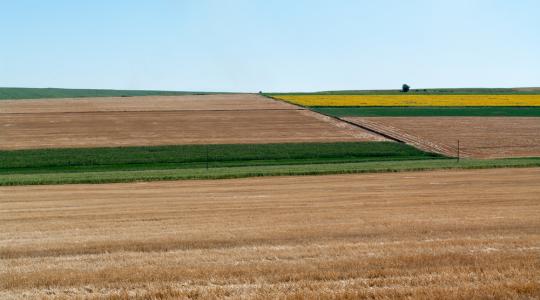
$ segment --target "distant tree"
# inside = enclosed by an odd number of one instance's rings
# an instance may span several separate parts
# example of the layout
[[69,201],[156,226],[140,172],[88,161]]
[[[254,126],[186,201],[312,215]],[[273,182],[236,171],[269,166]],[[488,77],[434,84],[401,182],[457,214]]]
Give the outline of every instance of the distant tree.
[[404,92],[408,92],[410,88],[410,86],[406,84],[403,84],[402,86],[402,90],[400,91]]

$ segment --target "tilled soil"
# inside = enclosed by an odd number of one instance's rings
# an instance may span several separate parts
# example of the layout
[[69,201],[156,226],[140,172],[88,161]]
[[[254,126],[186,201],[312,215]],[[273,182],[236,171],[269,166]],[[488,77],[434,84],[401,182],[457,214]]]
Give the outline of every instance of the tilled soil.
[[217,94],[213,95],[158,96],[116,97],[76,98],[52,99],[26,100],[4,100],[0,101],[0,113],[41,113],[64,112],[88,112],[111,111],[159,111],[182,110],[230,110],[281,109],[298,109],[298,107],[284,102],[274,100],[254,94]]
[[37,186],[0,187],[0,298],[82,297],[95,298],[269,298],[419,298],[430,299],[453,298],[499,298],[528,299],[540,296],[540,168],[526,168],[319,176],[287,177],[91,185]]
[[460,144],[460,155],[464,157],[483,158],[524,157],[540,156],[540,118],[532,117],[347,117],[342,119],[361,125],[365,125],[369,128],[373,127],[378,131],[406,142],[421,149],[451,156],[457,156],[457,145],[458,139]]
[[[136,97],[115,99],[47,100],[17,100],[6,106],[5,101],[0,102],[0,148],[5,150],[40,148],[99,147],[168,145],[181,144],[232,144],[300,142],[375,141],[381,141],[386,139],[345,123],[287,104],[256,95],[212,95],[207,96],[151,97]],[[18,102],[34,104],[16,106]],[[152,103],[151,98],[160,98]]]

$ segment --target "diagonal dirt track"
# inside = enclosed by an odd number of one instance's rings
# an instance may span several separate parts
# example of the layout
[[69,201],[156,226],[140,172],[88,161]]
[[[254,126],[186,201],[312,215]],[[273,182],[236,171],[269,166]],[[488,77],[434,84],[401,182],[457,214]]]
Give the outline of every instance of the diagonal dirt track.
[[450,156],[457,156],[457,141],[460,140],[460,156],[464,157],[483,158],[526,157],[540,156],[540,118],[534,117],[349,117],[343,119],[370,127],[393,136],[416,147]]
[[[457,147],[450,146],[443,143],[434,143],[415,135],[410,134],[403,130],[377,121],[364,118],[356,118],[343,118],[343,119],[369,129],[375,132],[389,136],[401,142],[408,144],[424,151],[437,153],[451,157],[457,156],[458,151]],[[460,150],[460,156],[467,157],[471,157],[470,153]]]

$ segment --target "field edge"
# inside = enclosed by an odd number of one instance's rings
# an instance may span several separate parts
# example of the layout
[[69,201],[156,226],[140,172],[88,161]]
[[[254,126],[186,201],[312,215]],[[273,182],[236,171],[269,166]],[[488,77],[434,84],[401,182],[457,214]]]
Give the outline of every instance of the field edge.
[[494,107],[490,106],[482,107],[422,107],[414,106],[406,107],[400,106],[376,107],[363,106],[365,107],[353,106],[349,107],[345,106],[313,106],[308,108],[315,112],[339,118],[346,117],[391,117],[395,116],[412,117],[433,117],[454,116],[458,117],[463,116],[489,116],[512,117],[540,117],[540,107]]
[[73,173],[51,173],[29,174],[0,175],[0,186],[31,185],[87,184],[117,183],[159,181],[188,180],[225,179],[254,177],[277,176],[323,175],[340,174],[371,173],[443,170],[464,169],[515,168],[540,167],[540,157],[526,158],[497,159],[485,160],[469,159],[458,161],[449,159],[373,162],[326,164],[288,165],[269,166],[237,167],[182,169],[132,171]]

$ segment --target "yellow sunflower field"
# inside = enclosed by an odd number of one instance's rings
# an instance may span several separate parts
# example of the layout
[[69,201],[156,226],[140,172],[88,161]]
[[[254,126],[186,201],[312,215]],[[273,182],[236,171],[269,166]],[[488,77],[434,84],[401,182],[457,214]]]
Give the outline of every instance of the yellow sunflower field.
[[304,106],[540,106],[540,95],[277,95],[273,98]]

